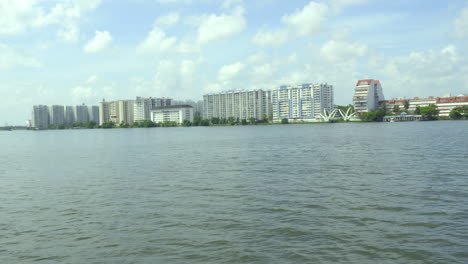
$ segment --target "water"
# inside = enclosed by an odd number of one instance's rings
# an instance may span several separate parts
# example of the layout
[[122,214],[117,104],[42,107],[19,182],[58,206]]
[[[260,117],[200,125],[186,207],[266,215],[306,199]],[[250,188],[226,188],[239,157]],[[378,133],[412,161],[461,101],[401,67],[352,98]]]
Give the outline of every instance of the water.
[[468,263],[468,122],[437,122],[291,125],[231,127],[42,131],[0,132],[0,263]]

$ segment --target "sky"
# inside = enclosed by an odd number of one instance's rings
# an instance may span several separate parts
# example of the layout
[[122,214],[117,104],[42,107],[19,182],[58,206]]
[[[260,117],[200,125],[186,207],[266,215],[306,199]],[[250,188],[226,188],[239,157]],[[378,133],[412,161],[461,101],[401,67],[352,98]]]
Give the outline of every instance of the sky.
[[137,96],[169,97],[179,100],[202,100],[204,94],[236,89],[271,89],[283,85],[295,85],[305,83],[328,83],[334,86],[335,104],[350,105],[356,80],[369,78],[381,80],[385,98],[440,96],[468,93],[468,0],[313,0],[99,0],[0,0],[0,121],[0,125],[22,125],[31,117],[32,105],[47,104],[75,105],[80,104],[96,105],[103,100],[133,99]]

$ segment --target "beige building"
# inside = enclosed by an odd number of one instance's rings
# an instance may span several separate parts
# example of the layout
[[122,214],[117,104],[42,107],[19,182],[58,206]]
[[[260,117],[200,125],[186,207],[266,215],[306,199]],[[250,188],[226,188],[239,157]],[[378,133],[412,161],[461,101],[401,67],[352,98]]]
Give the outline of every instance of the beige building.
[[134,120],[134,100],[124,100],[112,101],[106,102],[104,99],[99,106],[99,120],[101,125],[106,122],[110,121],[116,123],[114,124],[119,124],[124,123],[133,124]]
[[246,119],[254,118],[260,121],[265,114],[268,118],[272,118],[271,99],[271,91],[256,90],[252,91],[235,90],[233,91],[227,91],[215,94],[210,94],[204,95],[203,110],[204,112],[203,117],[209,119],[213,117],[224,118],[232,117],[242,119]]
[[175,122],[179,124],[182,124],[184,120],[189,120],[187,121],[193,122],[194,114],[192,106],[188,105],[175,105],[171,106],[167,106],[157,107],[150,111],[151,118],[151,122],[152,121],[156,123]]

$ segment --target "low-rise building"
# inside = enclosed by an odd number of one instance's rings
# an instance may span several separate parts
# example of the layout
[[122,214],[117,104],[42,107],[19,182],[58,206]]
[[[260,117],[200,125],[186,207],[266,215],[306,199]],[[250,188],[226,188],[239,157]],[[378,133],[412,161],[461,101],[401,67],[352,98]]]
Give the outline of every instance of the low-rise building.
[[150,111],[155,108],[158,107],[166,106],[170,106],[172,102],[172,99],[168,98],[158,98],[150,97],[146,98],[140,97],[136,97],[136,99],[134,102],[134,121],[137,122],[141,122],[147,120],[151,120]]
[[[381,101],[381,103],[386,103],[386,108],[388,112],[393,112],[394,106],[398,106],[400,111],[406,111],[410,113],[414,113],[417,107],[425,107],[431,105],[436,105],[439,111],[439,116],[445,117],[449,116],[450,112],[453,108],[460,107],[468,105],[468,95],[461,95],[457,96],[441,97],[436,97],[430,96],[427,98],[423,98],[415,97],[411,99],[396,99]],[[404,106],[406,101],[408,101],[408,109],[405,109]]]
[[150,113],[151,117],[151,121],[156,123],[175,122],[181,124],[186,120],[193,122],[194,113],[193,111],[193,107],[189,105],[175,105],[171,106],[167,106],[157,107],[151,110]]

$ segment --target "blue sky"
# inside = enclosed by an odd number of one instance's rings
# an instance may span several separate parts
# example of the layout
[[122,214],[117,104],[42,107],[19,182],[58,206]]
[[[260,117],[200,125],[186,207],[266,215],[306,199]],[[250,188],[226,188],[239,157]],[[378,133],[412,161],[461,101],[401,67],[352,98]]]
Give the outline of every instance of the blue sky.
[[299,84],[307,82],[325,82],[335,85],[335,104],[350,104],[355,83],[359,79],[372,78],[381,80],[386,98],[423,96],[468,93],[468,65],[466,60],[468,43],[468,0],[443,1],[417,0],[320,0],[310,1],[258,0],[252,1],[229,0],[0,0],[0,123],[21,124],[30,119],[32,104],[97,104],[100,100],[132,99],[136,96],[164,96],[182,100],[187,99],[200,100],[205,93],[234,89],[270,89],[283,84]]

